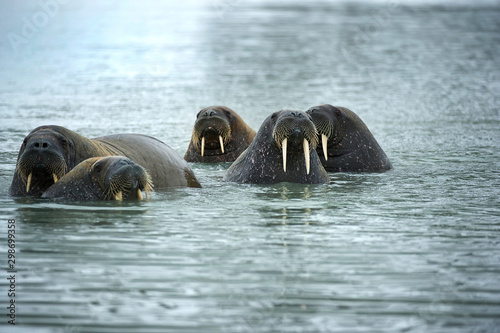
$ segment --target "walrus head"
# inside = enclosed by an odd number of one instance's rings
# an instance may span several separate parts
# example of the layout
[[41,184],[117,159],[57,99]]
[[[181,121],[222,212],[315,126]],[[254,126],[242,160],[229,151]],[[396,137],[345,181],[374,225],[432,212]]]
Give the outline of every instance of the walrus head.
[[20,150],[18,160],[16,166],[16,173],[24,184],[26,193],[36,196],[40,196],[47,188],[58,181],[68,170],[69,153],[73,144],[72,140],[59,130],[58,127],[46,126],[48,127],[40,127],[32,131],[24,140]]
[[321,137],[321,141],[323,153],[325,160],[328,160],[328,146],[338,145],[345,136],[345,128],[346,116],[340,108],[327,104],[318,106],[312,107],[305,113],[309,114],[318,132],[318,136]]
[[103,193],[102,200],[142,199],[142,191],[146,192],[146,196],[152,191],[153,187],[152,181],[150,176],[144,168],[125,157],[115,156],[107,156],[109,157],[94,158],[95,162],[91,166],[89,172],[95,184],[98,184]]
[[230,139],[231,135],[231,114],[232,110],[226,107],[220,106],[212,106],[202,109],[197,115],[197,119],[194,125],[192,136],[192,143],[201,156],[210,155],[219,155],[225,153],[225,147]]
[[49,188],[42,196],[44,198],[62,198],[76,200],[108,200],[143,199],[142,191],[144,191],[147,197],[149,193],[153,191],[153,184],[150,176],[146,170],[126,157],[120,156],[108,156],[100,157],[90,158],[80,163],[63,177],[60,181]]
[[321,163],[316,150],[318,142],[316,129],[309,115],[302,111],[285,109],[271,114],[265,119],[251,144],[236,160],[225,173],[224,180],[242,183],[267,184],[272,183],[289,182],[307,184],[321,184],[329,181],[329,176]]
[[303,151],[307,174],[309,174],[310,168],[310,148],[315,149],[318,143],[317,138],[317,131],[309,115],[299,110],[283,110],[273,114],[271,117],[271,121],[275,124],[271,135],[282,152],[283,162],[283,169],[286,173],[287,165],[287,158],[288,148],[292,147],[291,151]]

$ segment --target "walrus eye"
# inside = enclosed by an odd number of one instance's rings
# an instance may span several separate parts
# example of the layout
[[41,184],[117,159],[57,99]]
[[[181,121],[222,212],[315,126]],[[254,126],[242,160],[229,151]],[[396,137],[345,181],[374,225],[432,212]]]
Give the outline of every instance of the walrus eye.
[[94,171],[98,173],[102,170],[102,166],[99,164],[94,166]]
[[64,146],[66,146],[68,142],[67,141],[66,139],[61,139],[61,144]]

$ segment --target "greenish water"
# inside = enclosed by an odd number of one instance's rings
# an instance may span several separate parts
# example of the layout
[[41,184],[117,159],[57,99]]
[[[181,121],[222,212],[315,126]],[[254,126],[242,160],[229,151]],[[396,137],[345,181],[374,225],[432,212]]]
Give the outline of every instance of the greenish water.
[[[179,5],[122,2],[72,1],[58,7],[43,25],[41,4],[35,1],[0,3],[0,79],[0,254],[2,269],[0,282],[1,332],[496,332],[500,326],[500,101],[500,6],[497,1],[467,2],[428,1],[400,2],[306,2],[188,1]],[[304,109],[324,103],[349,107],[364,120],[393,163],[394,170],[383,174],[332,174],[329,185],[241,185],[221,181],[228,164],[191,166],[204,188],[158,192],[145,202],[70,203],[9,197],[7,193],[21,142],[31,129],[44,124],[63,125],[88,137],[127,132],[145,133],[161,139],[182,155],[187,148],[196,113],[205,106],[221,104],[233,108],[255,130],[270,113],[285,107]],[[16,220],[16,326],[8,325],[7,220]],[[12,44],[10,32],[22,36],[26,19],[40,24],[21,44]]]

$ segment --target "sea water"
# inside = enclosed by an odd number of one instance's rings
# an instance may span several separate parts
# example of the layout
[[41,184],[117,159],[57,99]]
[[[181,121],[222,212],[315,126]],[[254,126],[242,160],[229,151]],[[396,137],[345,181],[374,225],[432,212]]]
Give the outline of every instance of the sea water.
[[[186,1],[177,5],[152,1],[46,1],[1,2],[0,7],[0,208],[1,308],[0,331],[8,332],[495,332],[500,325],[500,103],[500,7],[497,1],[342,1]],[[29,198],[17,199],[7,195],[22,140],[35,126],[59,124],[90,138],[115,133],[144,133],[160,139],[184,156],[198,110],[209,105],[225,105],[235,110],[255,130],[269,114],[286,107],[303,109],[326,103],[348,107],[363,119],[392,162],[394,170],[384,173],[332,173],[330,183],[319,185],[282,184],[249,186],[222,181],[229,164],[190,164],[203,187],[157,192],[142,202],[73,203]],[[15,266],[8,265],[8,226],[15,228]],[[15,327],[8,323],[11,300],[15,299]],[[8,296],[10,274],[15,274],[15,296]]]

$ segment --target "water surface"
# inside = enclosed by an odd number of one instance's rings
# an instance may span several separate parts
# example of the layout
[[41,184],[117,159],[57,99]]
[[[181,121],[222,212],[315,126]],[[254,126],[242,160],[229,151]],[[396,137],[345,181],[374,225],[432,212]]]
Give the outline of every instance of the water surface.
[[[500,5],[495,1],[468,2],[418,1],[401,3],[312,1],[305,2],[187,1],[179,5],[140,2],[68,1],[16,47],[8,38],[10,32],[22,36],[23,25],[44,11],[38,2],[0,3],[0,95],[0,182],[2,277],[1,307],[7,304],[7,219],[16,219],[17,242],[17,324],[14,330],[3,315],[1,332],[492,332],[500,327],[500,130]],[[183,155],[188,145],[196,113],[205,106],[221,104],[235,109],[255,130],[270,113],[285,107],[304,109],[325,103],[350,107],[364,120],[395,166],[393,171],[381,174],[331,174],[331,183],[320,185],[240,185],[221,181],[228,164],[192,165],[203,189],[180,189],[154,194],[147,202],[76,203],[12,198],[7,195],[21,141],[36,125],[59,124],[89,137],[126,132],[144,133],[159,138]]]

